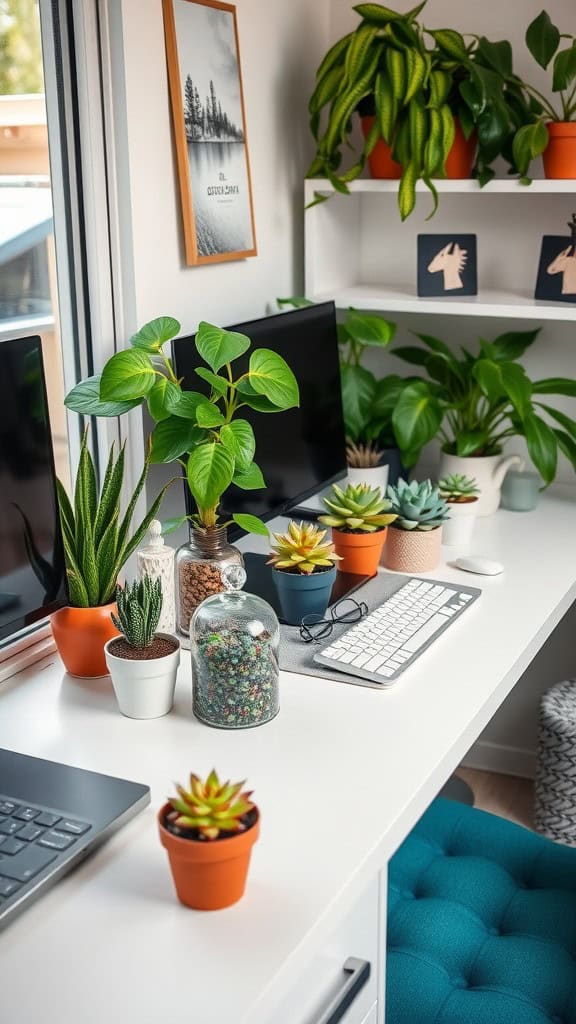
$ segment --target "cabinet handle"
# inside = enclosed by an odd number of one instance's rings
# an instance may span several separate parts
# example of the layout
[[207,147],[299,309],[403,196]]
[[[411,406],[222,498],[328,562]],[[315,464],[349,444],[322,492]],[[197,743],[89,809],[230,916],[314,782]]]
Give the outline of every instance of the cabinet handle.
[[338,1024],[361,990],[369,980],[371,969],[370,961],[350,957],[344,962],[343,969],[345,979],[341,989],[318,1019],[315,1024]]

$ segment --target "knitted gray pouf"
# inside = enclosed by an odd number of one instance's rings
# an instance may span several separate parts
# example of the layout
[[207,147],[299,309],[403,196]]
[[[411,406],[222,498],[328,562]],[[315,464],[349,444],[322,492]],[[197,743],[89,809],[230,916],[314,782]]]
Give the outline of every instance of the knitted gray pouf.
[[535,804],[534,823],[537,830],[551,839],[569,846],[576,846],[576,681],[570,680],[556,684],[542,696],[540,706],[537,769],[535,787]]

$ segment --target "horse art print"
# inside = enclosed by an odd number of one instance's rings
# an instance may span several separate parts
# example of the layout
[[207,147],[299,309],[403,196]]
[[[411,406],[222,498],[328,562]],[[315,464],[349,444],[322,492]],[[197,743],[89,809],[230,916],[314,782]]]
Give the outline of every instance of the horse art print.
[[572,214],[571,221],[567,222],[571,233],[571,238],[559,236],[543,236],[542,245],[535,297],[542,300],[569,302],[576,302],[576,214]]
[[476,264],[476,235],[418,235],[418,295],[423,297],[434,296],[469,295],[477,295]]

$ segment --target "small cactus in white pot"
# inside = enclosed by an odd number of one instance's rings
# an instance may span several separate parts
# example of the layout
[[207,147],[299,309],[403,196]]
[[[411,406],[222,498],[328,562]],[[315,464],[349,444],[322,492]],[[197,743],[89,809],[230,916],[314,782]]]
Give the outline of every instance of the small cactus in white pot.
[[415,573],[429,571],[435,568],[439,561],[443,526],[449,514],[448,505],[440,495],[438,488],[433,486],[430,480],[421,482],[413,481],[409,483],[401,478],[396,485],[387,487],[387,496],[397,517],[390,527],[384,553],[386,567],[399,572]]
[[114,624],[121,634],[106,643],[104,648],[106,661],[120,710],[127,717],[141,719],[161,717],[172,709],[176,679],[180,658],[180,643],[172,634],[156,632],[162,608],[162,593],[161,580],[144,575],[141,580],[117,589],[116,595],[118,615],[112,615]]
[[438,485],[440,495],[449,506],[449,518],[444,522],[442,534],[442,543],[446,546],[456,546],[467,547],[471,540],[476,518],[479,489],[474,478],[458,473],[448,475],[439,480]]

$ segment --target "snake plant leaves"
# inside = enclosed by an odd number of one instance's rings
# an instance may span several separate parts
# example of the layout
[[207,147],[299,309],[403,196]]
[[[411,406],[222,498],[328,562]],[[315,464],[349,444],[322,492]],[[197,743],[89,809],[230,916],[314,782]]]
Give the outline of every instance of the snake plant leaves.
[[215,442],[195,446],[189,457],[187,468],[187,477],[190,490],[200,510],[215,507],[219,502],[222,495],[232,481],[234,473],[234,458],[222,444]]
[[100,396],[100,389],[101,375],[97,374],[82,381],[72,388],[65,398],[64,403],[67,408],[82,415],[93,415],[103,417],[117,417],[140,405],[141,398],[124,401],[103,401]]
[[106,364],[102,373],[100,388],[101,398],[105,401],[123,401],[137,399],[147,396],[154,384],[157,376],[149,355],[136,349],[120,351],[110,358]]
[[560,34],[558,29],[552,22],[547,12],[543,10],[531,23],[528,27],[525,37],[526,44],[531,54],[540,66],[545,69],[556,52],[560,42]]
[[199,326],[196,336],[196,348],[202,359],[208,364],[212,371],[216,373],[225,365],[234,361],[247,351],[250,346],[250,339],[246,336],[237,332],[227,331],[222,328],[203,321]]
[[249,382],[257,393],[265,396],[279,409],[287,409],[299,406],[299,391],[296,379],[292,371],[284,359],[272,350],[263,348],[254,350],[251,354],[249,365]]
[[178,335],[181,329],[181,324],[174,318],[167,316],[161,316],[147,323],[141,328],[131,337],[130,342],[132,347],[146,351],[152,354],[160,353],[165,343]]
[[188,452],[203,439],[205,433],[192,421],[175,416],[171,416],[157,424],[152,434],[151,463],[170,463]]
[[253,428],[247,420],[241,419],[235,419],[223,426],[220,431],[220,439],[222,443],[234,456],[236,465],[240,471],[246,471],[252,462],[255,452],[255,438]]

